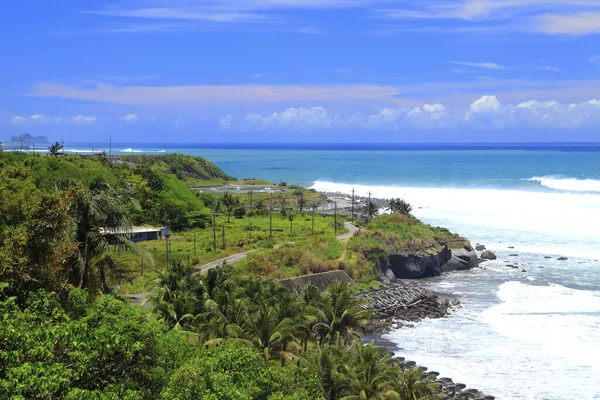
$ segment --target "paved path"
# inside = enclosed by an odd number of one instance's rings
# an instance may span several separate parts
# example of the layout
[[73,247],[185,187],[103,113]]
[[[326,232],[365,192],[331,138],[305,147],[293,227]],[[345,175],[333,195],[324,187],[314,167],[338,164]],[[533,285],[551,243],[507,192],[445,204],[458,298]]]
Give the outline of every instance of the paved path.
[[[257,251],[261,249],[256,249],[243,252],[239,253],[226,257],[216,260],[206,264],[194,269],[195,274],[204,272],[219,266],[225,262],[230,265],[238,262],[245,258],[250,253]],[[348,222],[344,222],[344,226],[348,231],[348,233],[340,235],[335,238],[341,241],[346,240],[352,238],[359,228],[353,225]],[[283,245],[279,244],[274,246],[274,248],[279,248]],[[286,244],[292,244],[295,242],[290,242]]]
[[194,269],[193,273],[195,274],[204,272],[219,266],[226,262],[229,264],[234,264],[240,261],[244,258],[249,254],[257,251],[261,249],[254,249],[244,252],[238,253],[225,257],[216,260],[203,265],[199,267]]
[[[193,273],[195,274],[202,273],[217,267],[226,262],[229,265],[234,264],[242,260],[249,254],[257,251],[261,249],[254,249],[244,252],[238,253],[225,257],[216,260],[203,265],[194,269]],[[347,233],[337,236],[336,239],[341,241],[351,239],[359,229],[359,228],[346,221],[343,226],[349,231]],[[146,292],[139,294],[131,294],[126,296],[134,301],[133,302],[138,304],[143,303]],[[278,248],[283,245],[279,244],[274,246],[274,248]],[[292,244],[295,242],[290,242],[286,244]]]
[[336,238],[341,241],[344,240],[351,239],[359,229],[359,228],[355,226],[348,222],[344,222],[344,226],[348,231],[348,233],[341,235],[337,236]]
[[[249,254],[257,251],[261,249],[255,249],[251,250],[234,254],[230,256],[224,257],[206,264],[194,269],[195,274],[204,272],[219,266],[226,262],[230,265],[238,262],[245,258]],[[341,241],[346,240],[352,238],[359,228],[353,225],[348,222],[344,222],[344,226],[348,231],[348,233],[340,235],[335,238]],[[283,245],[279,244],[274,246],[274,248],[279,248]],[[295,242],[289,242],[288,244],[292,244]]]

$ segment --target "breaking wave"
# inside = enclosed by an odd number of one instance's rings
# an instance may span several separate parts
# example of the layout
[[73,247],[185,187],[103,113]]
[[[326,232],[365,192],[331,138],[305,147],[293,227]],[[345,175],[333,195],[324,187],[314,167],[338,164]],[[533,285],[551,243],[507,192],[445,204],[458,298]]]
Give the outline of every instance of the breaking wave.
[[600,180],[588,179],[580,179],[558,175],[548,175],[540,177],[535,176],[527,180],[538,183],[542,186],[552,189],[568,191],[585,192],[600,192]]

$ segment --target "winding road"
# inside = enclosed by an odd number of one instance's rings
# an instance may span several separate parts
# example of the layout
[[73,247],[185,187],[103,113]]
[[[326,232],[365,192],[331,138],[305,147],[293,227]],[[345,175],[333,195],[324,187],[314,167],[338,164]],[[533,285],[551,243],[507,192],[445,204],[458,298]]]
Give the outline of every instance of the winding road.
[[[232,265],[244,259],[249,254],[262,249],[254,249],[238,253],[218,259],[198,267],[194,269],[193,273],[196,274],[202,273],[217,267],[225,263]],[[348,222],[345,222],[344,227],[349,231],[344,234],[336,236],[336,239],[340,241],[345,241],[350,239],[361,229]],[[127,295],[128,298],[132,299],[135,304],[143,304],[145,295],[149,292],[143,292],[145,293]],[[278,248],[283,245],[279,244],[273,247]],[[295,242],[291,242],[287,244],[292,244]]]

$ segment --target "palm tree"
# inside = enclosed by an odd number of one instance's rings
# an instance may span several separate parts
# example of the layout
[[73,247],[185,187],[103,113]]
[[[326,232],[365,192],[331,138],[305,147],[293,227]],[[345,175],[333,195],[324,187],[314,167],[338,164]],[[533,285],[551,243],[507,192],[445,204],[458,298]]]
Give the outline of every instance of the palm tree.
[[228,318],[215,301],[211,299],[205,293],[204,308],[206,311],[197,315],[194,319],[195,325],[198,321],[198,331],[205,341],[205,346],[212,346],[217,345],[226,340],[236,338],[240,338],[243,332],[243,328],[239,325]]
[[371,220],[379,214],[379,208],[377,204],[371,201],[365,203],[363,212],[365,213],[369,220]]
[[397,387],[388,393],[385,398],[388,400],[436,400],[446,398],[443,394],[439,393],[439,384],[433,382],[433,378],[430,376],[423,378],[421,376],[421,370],[417,368],[411,369],[400,371]]
[[152,265],[153,261],[150,255],[140,246],[129,240],[131,233],[132,225],[129,213],[130,199],[115,190],[106,182],[99,178],[91,181],[88,185],[78,185],[72,188],[71,195],[71,211],[74,221],[74,238],[78,248],[73,258],[73,266],[70,279],[71,283],[80,288],[86,288],[92,281],[99,281],[101,288],[104,292],[109,290],[108,282],[111,277],[115,282],[123,272],[118,266],[109,252],[110,245],[116,245],[136,253]]
[[225,208],[227,217],[227,221],[229,224],[230,220],[230,215],[232,214],[233,210],[239,206],[239,198],[235,197],[231,194],[229,192],[225,192],[221,198],[221,203]]
[[314,313],[320,320],[320,324],[315,325],[319,338],[319,344],[323,344],[326,341],[331,344],[346,342],[349,338],[358,336],[355,331],[360,325],[364,321],[374,317],[374,312],[364,307],[366,300],[357,298],[351,290],[348,284],[344,282],[337,282],[332,285],[321,295],[312,292],[311,308]]
[[281,318],[279,311],[276,307],[261,304],[256,311],[247,330],[247,336],[252,343],[264,354],[265,360],[270,360],[273,355],[280,357],[283,366],[286,358],[291,355],[290,349],[293,344],[294,336],[293,337],[294,327],[292,318]]
[[288,219],[290,223],[290,234],[293,234],[293,224],[294,216],[293,214],[289,214],[288,217]]
[[410,215],[413,209],[412,205],[411,205],[403,199],[399,198],[393,198],[389,200],[388,207],[389,205],[389,210],[393,213],[398,213],[406,215]]
[[378,347],[373,343],[363,346],[361,340],[356,340],[353,347],[354,367],[356,375],[355,381],[351,383],[353,395],[344,397],[344,400],[380,400],[385,399],[391,388],[397,380],[398,368],[391,360],[391,355],[384,348]]
[[155,289],[151,299],[154,305],[154,312],[161,316],[161,317],[169,327],[177,330],[181,329],[184,321],[190,320],[193,316],[202,311],[202,304],[201,300],[206,290],[202,281],[193,275],[193,269],[185,265],[180,260],[170,263],[167,269],[163,271],[155,281]]
[[63,147],[61,143],[57,142],[53,143],[48,149],[50,155],[56,156],[61,151]]
[[319,348],[317,353],[310,355],[307,360],[309,369],[317,378],[317,383],[323,393],[326,400],[338,400],[348,393],[351,383],[354,379],[351,368],[348,363],[348,353],[345,348],[338,346],[332,346],[326,345]]
[[304,193],[300,190],[299,189],[298,196],[297,204],[298,208],[298,212],[302,214],[304,209],[306,205],[306,201],[304,198]]

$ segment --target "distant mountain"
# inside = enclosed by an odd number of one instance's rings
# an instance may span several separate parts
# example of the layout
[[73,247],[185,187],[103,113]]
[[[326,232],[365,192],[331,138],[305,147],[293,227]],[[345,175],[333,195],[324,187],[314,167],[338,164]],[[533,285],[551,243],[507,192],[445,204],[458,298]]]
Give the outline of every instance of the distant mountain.
[[47,137],[41,135],[36,137],[33,136],[27,133],[19,135],[13,135],[11,139],[12,142],[17,142],[20,144],[23,140],[23,144],[27,145],[40,144],[48,144],[49,142]]

